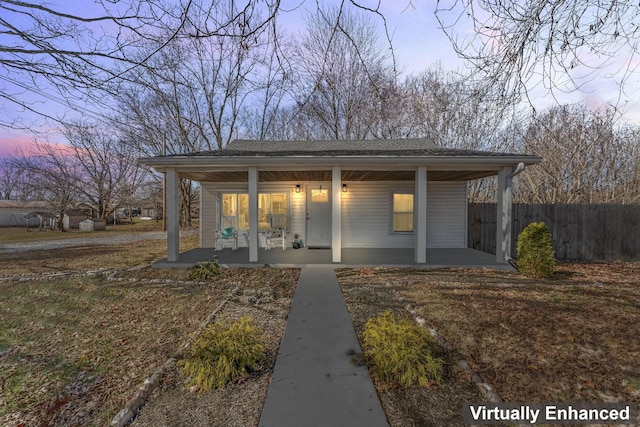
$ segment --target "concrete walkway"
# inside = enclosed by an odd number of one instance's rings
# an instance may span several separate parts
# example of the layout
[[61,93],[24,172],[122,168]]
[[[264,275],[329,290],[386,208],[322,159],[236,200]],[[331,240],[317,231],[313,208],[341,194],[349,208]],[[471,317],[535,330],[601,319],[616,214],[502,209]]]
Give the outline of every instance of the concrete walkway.
[[259,426],[263,427],[316,426],[328,427],[347,426],[389,426],[366,367],[351,364],[351,354],[361,350],[338,283],[332,266],[314,266],[302,268],[294,296],[284,336],[280,347]]

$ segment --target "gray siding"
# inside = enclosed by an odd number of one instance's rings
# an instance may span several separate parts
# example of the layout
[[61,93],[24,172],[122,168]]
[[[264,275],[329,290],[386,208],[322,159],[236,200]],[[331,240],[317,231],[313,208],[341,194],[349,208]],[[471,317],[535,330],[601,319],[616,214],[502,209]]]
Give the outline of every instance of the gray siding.
[[[414,182],[401,181],[397,182],[385,182],[348,182],[348,193],[343,193],[342,216],[342,247],[347,248],[410,248],[414,246],[414,235],[410,233],[393,234],[390,228],[391,216],[390,205],[392,191],[414,192]],[[427,247],[432,248],[444,247],[451,248],[465,248],[467,240],[467,198],[465,182],[429,182],[427,189]],[[219,195],[222,191],[247,191],[247,184],[206,183],[202,184],[201,234],[201,247],[214,247],[214,231],[217,227],[218,216],[217,212]],[[306,203],[305,182],[300,182],[302,190],[299,194],[294,191],[297,182],[286,182],[282,183],[260,183],[258,192],[287,192],[290,196],[290,228],[287,240],[290,245],[296,233],[306,243]],[[243,247],[246,243],[245,239],[239,239],[239,245]]]
[[427,248],[467,248],[467,197],[466,182],[429,182],[427,190]]
[[[391,195],[393,191],[414,192],[414,183],[400,182],[354,182],[348,184],[349,191],[343,200],[342,237],[344,248],[370,247],[389,248],[411,248],[414,244],[414,234],[393,234],[390,229],[391,213]],[[428,182],[427,191],[427,247],[432,248],[446,247],[451,248],[465,248],[467,239],[467,198],[465,182]]]
[[404,248],[413,247],[414,234],[392,234],[390,228],[391,215],[390,208],[391,191],[396,190],[406,191],[411,193],[415,190],[413,183],[401,182],[348,182],[348,192],[343,195],[342,220],[342,247],[347,248],[363,248],[367,247],[388,248]]

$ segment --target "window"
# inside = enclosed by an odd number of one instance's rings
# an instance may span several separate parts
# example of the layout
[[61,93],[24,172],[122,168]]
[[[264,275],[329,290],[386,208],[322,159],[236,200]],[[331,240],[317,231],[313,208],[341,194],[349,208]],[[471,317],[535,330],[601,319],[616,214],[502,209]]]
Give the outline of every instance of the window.
[[392,195],[392,223],[391,225],[393,233],[413,232],[414,200],[414,195],[409,193],[404,193],[394,192]]
[[246,230],[248,227],[248,194],[224,193],[226,194],[222,194],[222,217],[221,226],[222,228],[233,227],[239,230]]
[[[288,193],[260,193],[258,196],[258,221],[260,230],[266,230],[270,228],[279,228],[288,229],[289,210],[288,197]],[[249,226],[249,199],[247,193],[223,193],[221,198],[222,204],[222,209],[221,227],[232,227],[242,231],[247,230]]]
[[314,203],[328,203],[329,199],[329,194],[328,189],[324,189],[320,188],[321,189],[311,189],[311,201]]
[[261,193],[258,198],[259,204],[258,208],[259,228],[261,230],[266,230],[272,228],[281,228],[287,230],[288,228],[288,213],[289,209],[287,193]]

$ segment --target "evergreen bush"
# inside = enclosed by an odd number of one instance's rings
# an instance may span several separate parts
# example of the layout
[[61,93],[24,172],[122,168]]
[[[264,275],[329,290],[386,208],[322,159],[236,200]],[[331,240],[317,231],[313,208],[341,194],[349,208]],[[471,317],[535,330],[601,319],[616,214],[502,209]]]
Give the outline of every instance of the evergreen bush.
[[435,346],[430,335],[426,329],[420,327],[408,319],[397,318],[391,310],[386,310],[384,313],[367,321],[364,334],[364,348],[365,359],[370,363],[372,371],[382,383],[383,387],[391,387],[397,385],[404,387],[408,387],[414,384],[425,386],[433,382],[440,382],[443,372],[443,360],[433,355]]
[[190,268],[188,276],[190,280],[200,281],[204,281],[209,279],[220,274],[219,266],[217,260],[211,260],[213,261],[202,262],[198,262],[197,264]]
[[528,225],[518,236],[517,249],[517,260],[518,270],[523,274],[529,277],[536,278],[542,278],[551,277],[556,263],[551,234],[548,228],[544,222],[535,222]]
[[189,348],[184,358],[178,362],[184,374],[189,377],[192,384],[198,386],[200,392],[203,393],[213,388],[220,388],[232,381],[256,369],[258,365],[265,357],[265,347],[263,343],[263,331],[256,326],[251,318],[243,317],[232,323],[218,322],[208,325],[205,329]]

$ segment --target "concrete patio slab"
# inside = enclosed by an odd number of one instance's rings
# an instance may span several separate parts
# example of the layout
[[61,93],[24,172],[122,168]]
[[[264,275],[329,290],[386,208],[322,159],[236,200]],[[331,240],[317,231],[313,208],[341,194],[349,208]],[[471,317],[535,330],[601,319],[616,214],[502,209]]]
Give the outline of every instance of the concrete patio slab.
[[302,269],[294,296],[284,336],[280,346],[259,425],[263,427],[366,426],[370,427],[389,426],[366,366],[358,366],[351,362],[351,355],[361,350],[338,283],[333,266],[317,267],[306,267]]
[[449,248],[427,249],[427,264],[419,264],[414,262],[414,250],[403,248],[342,248],[342,263],[333,263],[330,249],[298,249],[288,248],[287,250],[275,249],[268,250],[260,249],[257,263],[248,263],[248,248],[241,248],[234,250],[228,248],[220,251],[208,248],[198,248],[180,254],[177,262],[169,262],[164,259],[152,264],[157,268],[166,268],[170,267],[187,268],[199,261],[211,260],[216,255],[221,265],[229,267],[255,267],[266,266],[286,268],[297,268],[307,266],[330,265],[337,267],[357,268],[366,267],[442,268],[447,267],[482,268],[514,270],[509,264],[496,263],[496,255],[469,248]]

